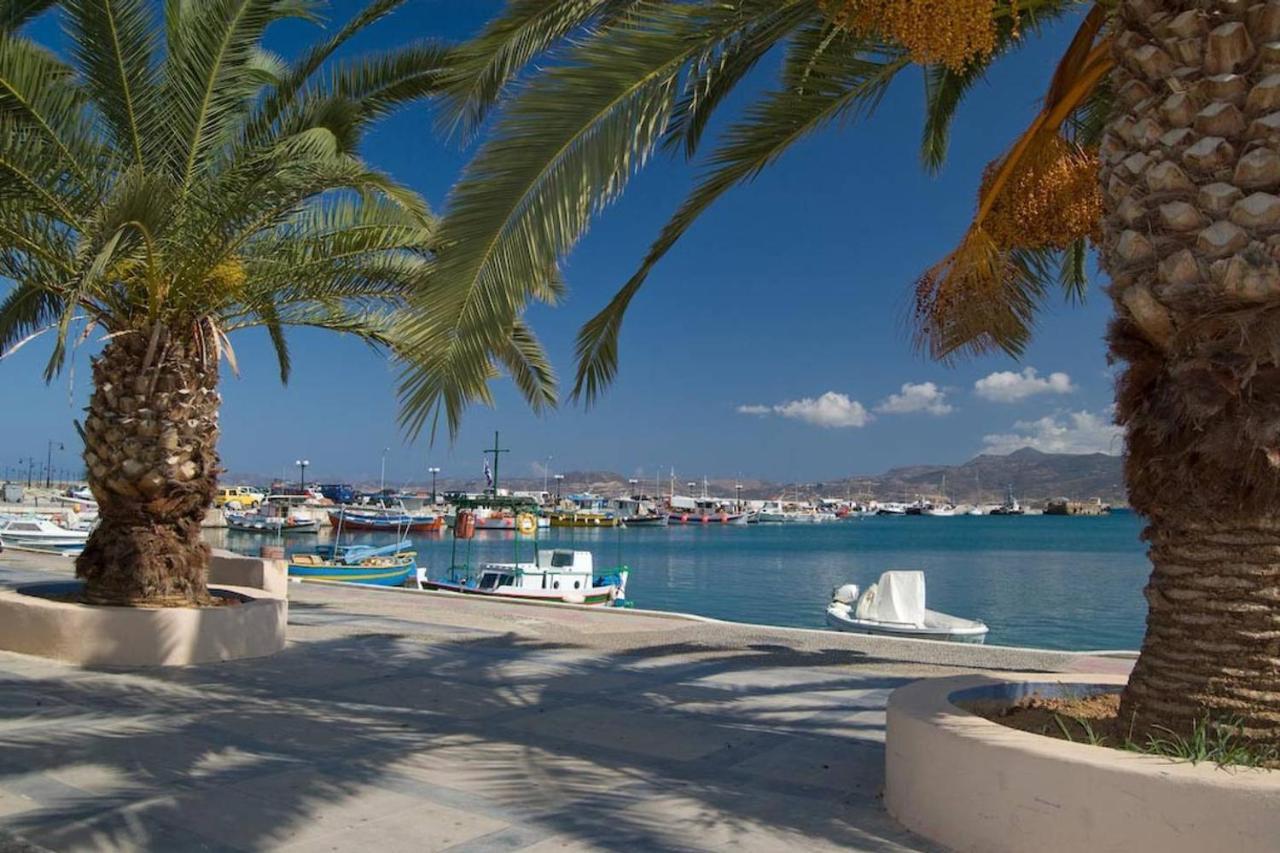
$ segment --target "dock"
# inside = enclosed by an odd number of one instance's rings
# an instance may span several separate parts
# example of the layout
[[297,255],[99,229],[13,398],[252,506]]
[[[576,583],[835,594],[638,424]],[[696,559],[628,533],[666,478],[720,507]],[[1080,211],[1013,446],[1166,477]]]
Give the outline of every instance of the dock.
[[[1129,661],[1065,653],[897,640],[827,632],[739,625],[683,615],[529,605],[436,593],[291,583],[288,649],[274,657],[176,669],[87,671],[37,658],[0,652],[0,849],[333,850],[551,851],[595,849],[932,850],[896,824],[881,807],[885,702],[892,689],[921,677],[989,670],[1124,671]],[[0,554],[0,583],[11,585],[68,574],[69,566],[26,554]]]

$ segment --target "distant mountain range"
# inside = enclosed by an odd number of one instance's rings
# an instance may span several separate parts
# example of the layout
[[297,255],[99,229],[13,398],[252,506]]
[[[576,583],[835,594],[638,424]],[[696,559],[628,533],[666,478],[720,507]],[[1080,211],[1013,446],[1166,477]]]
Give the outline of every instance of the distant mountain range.
[[[780,483],[754,479],[708,478],[707,489],[713,495],[734,498],[736,484],[741,483],[744,499],[771,499],[779,497],[853,497],[882,500],[907,500],[944,495],[959,503],[998,502],[1010,486],[1020,500],[1034,502],[1060,497],[1083,500],[1096,497],[1117,505],[1126,501],[1122,472],[1122,457],[1103,454],[1052,454],[1025,447],[1007,455],[980,455],[960,465],[917,465],[894,468],[878,475],[860,475],[808,483]],[[561,489],[564,494],[588,492],[606,496],[618,496],[635,491],[626,476],[610,471],[565,471]],[[439,491],[479,491],[484,488],[483,478],[463,479],[439,479]],[[502,477],[500,487],[523,491],[542,490],[543,477]],[[270,477],[227,473],[225,482],[269,482]],[[677,494],[691,493],[687,483],[694,478],[678,477],[675,485]],[[637,483],[639,490],[650,495],[656,486],[652,477]],[[660,479],[661,493],[667,494],[672,485],[669,476]],[[356,483],[361,488],[376,489],[378,483]],[[701,494],[702,485],[700,477],[692,492]],[[415,483],[413,488],[430,488],[429,484]],[[548,487],[554,492],[555,480],[548,480]]]

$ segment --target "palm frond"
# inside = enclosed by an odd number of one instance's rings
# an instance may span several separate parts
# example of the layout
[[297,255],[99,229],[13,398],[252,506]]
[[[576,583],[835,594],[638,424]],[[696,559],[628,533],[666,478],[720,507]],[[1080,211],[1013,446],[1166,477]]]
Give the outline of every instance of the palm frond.
[[555,372],[541,345],[532,331],[522,320],[516,320],[504,345],[495,350],[495,357],[503,366],[517,389],[536,413],[555,407],[557,400],[557,380]]
[[158,134],[158,82],[154,60],[155,48],[153,20],[146,0],[65,0],[72,33],[72,52],[89,94],[106,123],[119,150],[127,153],[133,163],[143,164],[145,142]]
[[[614,199],[661,139],[676,101],[680,74],[688,62],[752,21],[738,9],[663,3],[640,3],[623,19],[569,51],[562,64],[544,72],[504,109],[502,118],[455,188],[437,236],[439,255],[430,286],[424,289],[401,329],[410,349],[433,378],[402,384],[403,423],[410,433],[418,432],[441,401],[450,412],[461,412],[467,399],[478,399],[492,374],[490,357],[533,294],[541,290],[559,260],[580,239],[592,216]],[[743,1],[770,10],[777,4],[763,0]],[[451,418],[448,425],[452,432],[459,424]]]
[[0,32],[9,33],[17,30],[29,22],[58,4],[60,0],[3,0],[0,4]]
[[723,143],[709,158],[709,171],[663,229],[636,272],[604,309],[583,326],[577,341],[577,369],[573,394],[591,404],[612,380],[617,371],[617,341],[625,311],[655,266],[704,212],[729,189],[751,179],[775,161],[796,142],[832,122],[874,110],[895,75],[908,64],[905,57],[847,35],[838,35],[834,41],[818,27],[812,27],[795,43],[788,59],[788,66],[805,68],[803,88],[773,90],[747,109],[744,119],[725,131]]
[[617,19],[631,7],[640,5],[645,0],[510,0],[502,14],[490,22],[482,32],[455,53],[446,95],[442,102],[441,123],[448,130],[460,130],[464,137],[469,137],[483,122],[506,88],[533,60],[562,43],[568,35],[585,32],[594,24],[606,23]]

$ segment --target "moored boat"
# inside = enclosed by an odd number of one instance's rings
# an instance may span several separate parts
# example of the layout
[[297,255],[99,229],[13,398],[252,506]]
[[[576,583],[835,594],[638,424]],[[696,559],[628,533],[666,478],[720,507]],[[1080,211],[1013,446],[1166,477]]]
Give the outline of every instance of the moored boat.
[[659,514],[629,516],[622,519],[622,523],[628,527],[664,527],[668,525],[668,515],[664,513],[657,513]]
[[264,516],[256,513],[242,514],[226,513],[227,529],[239,532],[271,534],[309,534],[318,532],[318,524],[314,519],[301,517]]
[[73,530],[62,527],[47,519],[34,517],[0,517],[0,541],[6,545],[31,548],[43,548],[62,552],[68,549],[83,548],[89,536],[89,530]]
[[589,511],[570,511],[549,514],[548,520],[551,527],[562,528],[612,528],[618,526],[621,522],[621,518],[609,512]]
[[430,514],[416,514],[398,511],[384,511],[343,508],[328,510],[331,527],[354,531],[380,531],[405,533],[410,532],[425,532],[440,531],[444,529],[445,523],[443,516]]
[[919,571],[891,571],[881,574],[879,581],[860,593],[857,585],[847,584],[836,589],[826,611],[827,624],[842,631],[921,639],[947,640],[980,643],[984,641],[989,629],[983,622],[954,616],[926,609],[924,573]]
[[620,567],[599,575],[594,573],[592,553],[585,551],[560,549],[548,550],[537,550],[535,562],[497,563],[484,563],[473,569],[465,565],[450,568],[444,577],[432,579],[426,571],[419,571],[419,584],[425,589],[552,603],[624,606],[629,569]]
[[381,547],[332,545],[307,553],[293,554],[288,560],[289,577],[321,582],[339,582],[369,584],[383,586],[405,586],[417,573],[416,553],[407,549],[410,543],[406,540],[389,546]]

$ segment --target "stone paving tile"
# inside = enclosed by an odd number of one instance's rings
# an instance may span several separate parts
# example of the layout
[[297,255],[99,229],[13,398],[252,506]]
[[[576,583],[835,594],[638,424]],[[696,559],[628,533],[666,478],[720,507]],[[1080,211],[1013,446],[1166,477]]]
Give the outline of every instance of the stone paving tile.
[[513,732],[541,735],[657,758],[686,761],[699,758],[723,748],[725,744],[745,737],[745,732],[726,726],[709,728],[703,723],[673,714],[643,713],[602,705],[584,703],[577,706],[558,709],[535,715],[527,715],[507,722],[504,728]]

